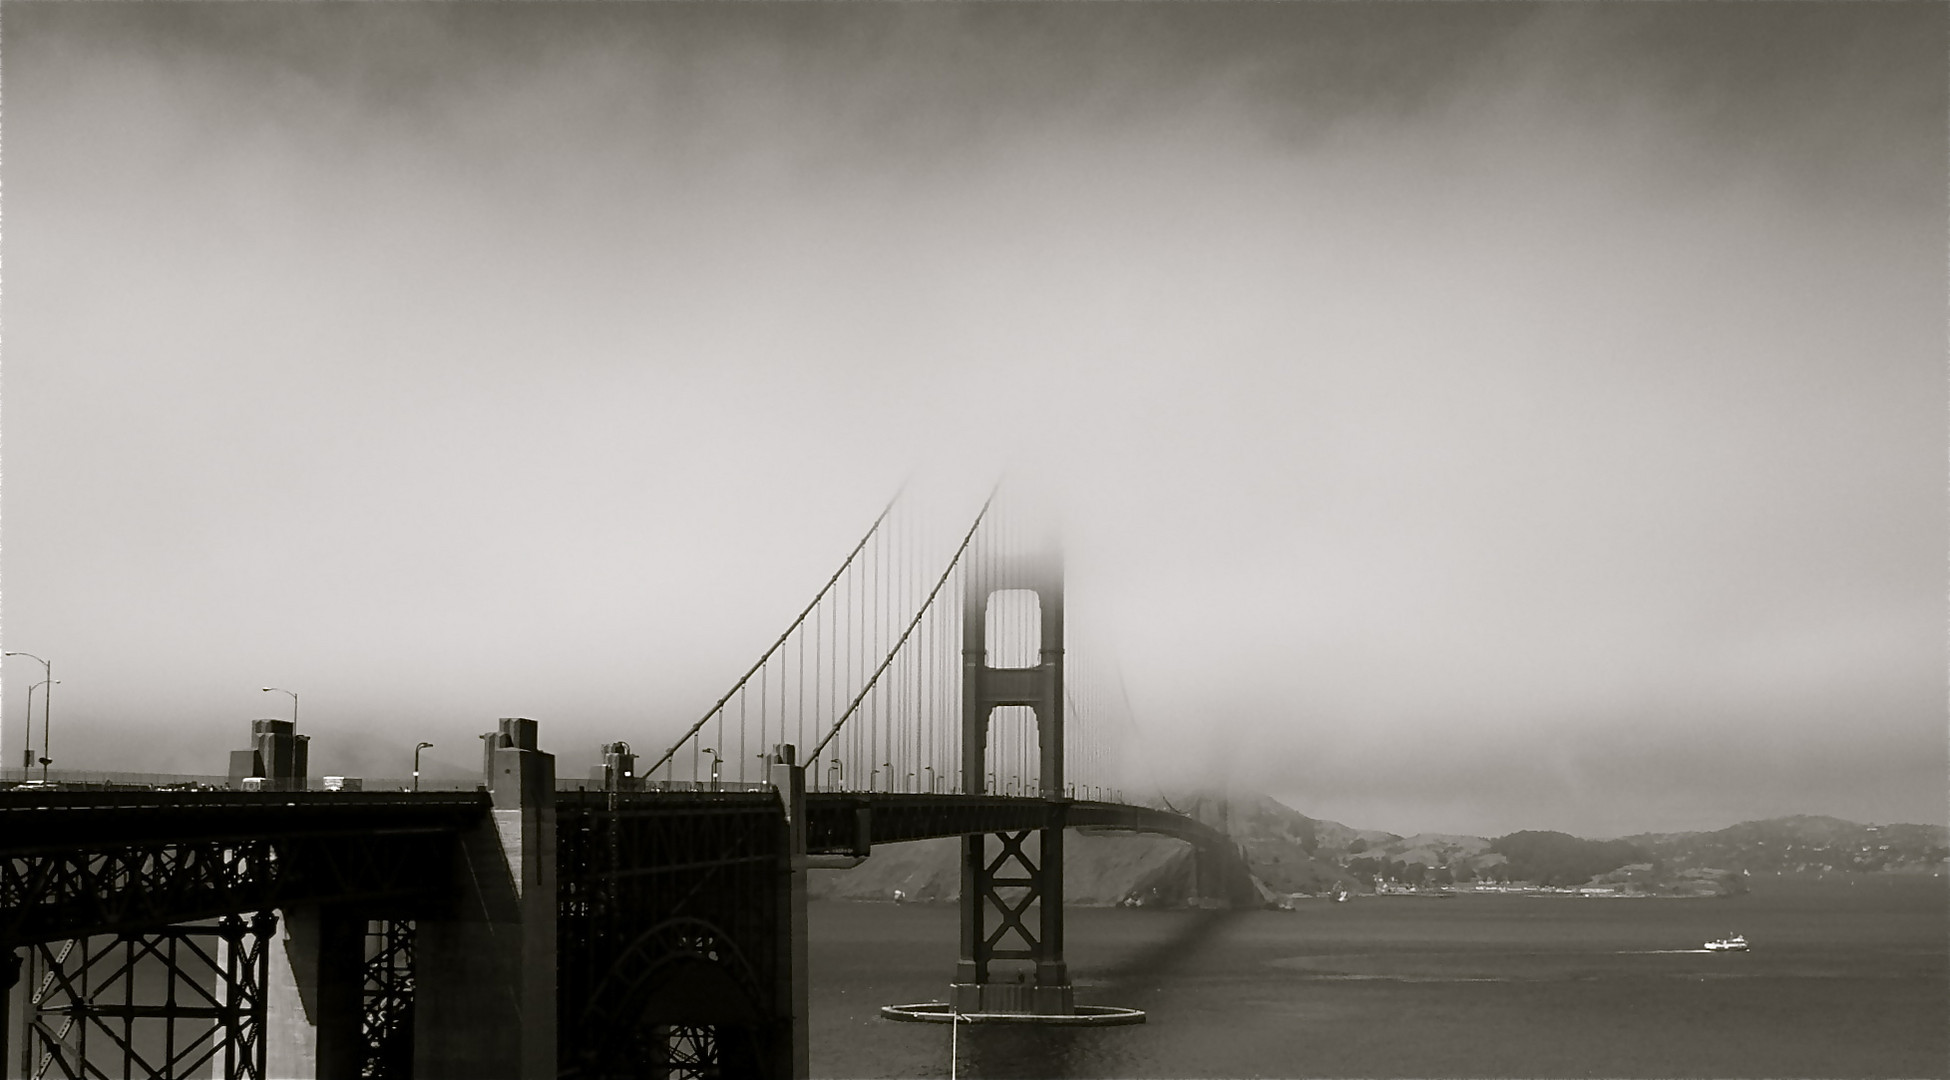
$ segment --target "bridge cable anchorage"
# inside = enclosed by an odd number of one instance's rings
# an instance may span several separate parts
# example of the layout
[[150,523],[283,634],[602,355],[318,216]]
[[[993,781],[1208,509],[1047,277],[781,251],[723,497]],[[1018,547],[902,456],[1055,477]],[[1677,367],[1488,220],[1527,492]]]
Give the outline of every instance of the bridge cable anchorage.
[[719,715],[734,695],[740,693],[748,682],[800,627],[850,567],[861,552],[874,537],[906,489],[904,484],[888,502],[836,571],[794,621],[737,682],[666,751],[656,762],[643,772],[646,777],[670,762],[685,743],[690,742],[714,715]]
[[943,587],[950,578],[980,527],[995,497],[996,490],[992,489],[948,564],[892,649],[826,735],[806,756],[807,760],[815,760],[857,710],[928,611]]

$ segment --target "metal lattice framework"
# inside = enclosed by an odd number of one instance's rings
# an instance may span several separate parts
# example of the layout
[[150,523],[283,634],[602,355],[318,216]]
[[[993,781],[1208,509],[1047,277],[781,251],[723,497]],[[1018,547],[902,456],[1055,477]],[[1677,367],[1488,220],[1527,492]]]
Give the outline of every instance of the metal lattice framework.
[[[983,943],[988,957],[994,959],[1034,960],[1038,958],[1038,935],[1024,921],[1029,908],[1041,898],[1036,888],[1039,868],[1023,846],[1036,834],[1036,830],[1023,830],[1019,832],[994,834],[1000,850],[987,864],[981,882],[983,889],[980,899],[992,917],[993,929],[986,932]],[[1012,933],[1021,944],[1012,948],[1002,944]]]
[[722,1075],[722,1062],[716,1029],[709,1025],[657,1025],[651,1031],[651,1043],[647,1055],[656,1067],[673,1080],[714,1080]]
[[169,927],[145,933],[92,936],[30,946],[29,970],[35,975],[25,994],[27,1045],[23,1048],[28,1077],[99,1078],[138,1076],[192,1076],[211,1069],[226,1080],[264,1080],[266,948],[276,930],[277,916],[261,912],[248,920],[232,915],[213,924]]
[[791,1016],[785,1002],[789,854],[784,816],[777,794],[765,792],[647,794],[560,792],[557,800],[558,968],[558,1045],[564,1048],[564,1076],[607,1078],[768,1074],[789,1045]]
[[414,1040],[414,921],[401,919],[382,919],[369,922],[366,943],[367,957],[363,973],[361,1023],[364,1051],[360,1069],[361,1080],[406,1080],[412,1076]]
[[269,838],[227,843],[176,843],[11,855],[0,862],[0,910],[14,916],[0,931],[13,939],[32,941],[79,936],[265,907],[278,890],[283,868]]
[[411,923],[413,910],[445,899],[457,835],[486,815],[485,794],[244,793],[220,791],[64,792],[0,792],[0,953],[27,947],[23,972],[29,1009],[30,1077],[185,1076],[216,1068],[221,1076],[262,1080],[265,1057],[263,1026],[267,943],[282,908],[320,903],[382,917],[366,969],[364,1077],[407,1076],[411,1069]]

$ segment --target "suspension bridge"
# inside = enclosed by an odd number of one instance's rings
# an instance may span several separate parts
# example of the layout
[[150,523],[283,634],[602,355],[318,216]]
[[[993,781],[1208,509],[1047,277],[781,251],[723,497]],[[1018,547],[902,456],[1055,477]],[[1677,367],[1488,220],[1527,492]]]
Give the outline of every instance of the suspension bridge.
[[0,1065],[6,1077],[606,1077],[805,1076],[808,1069],[806,871],[857,864],[877,845],[932,838],[961,838],[960,946],[947,997],[926,1016],[1074,1023],[1114,1014],[1108,1005],[1078,1002],[1063,950],[1064,830],[1080,827],[1173,835],[1194,845],[1201,895],[1247,905],[1259,896],[1238,852],[1221,831],[1169,808],[1128,801],[1121,752],[1135,732],[1122,684],[1066,650],[1062,556],[1047,528],[1011,515],[992,494],[969,521],[941,529],[897,498],[881,511],[798,615],[729,689],[654,755],[611,741],[585,779],[560,777],[532,719],[505,719],[483,737],[482,781],[475,792],[310,791],[271,744],[296,731],[261,731],[251,789],[0,790],[0,979],[9,989]]

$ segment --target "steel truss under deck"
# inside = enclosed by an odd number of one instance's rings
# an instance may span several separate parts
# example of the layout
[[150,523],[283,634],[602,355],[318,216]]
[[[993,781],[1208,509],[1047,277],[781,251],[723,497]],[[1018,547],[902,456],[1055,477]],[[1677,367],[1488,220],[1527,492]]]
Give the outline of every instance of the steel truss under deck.
[[790,1014],[781,1004],[790,973],[781,953],[790,938],[787,881],[790,866],[784,814],[774,793],[564,793],[557,800],[558,964],[558,1036],[564,1077],[694,1077],[780,1075],[777,1062],[790,1051]]
[[330,793],[285,793],[268,799],[232,792],[66,793],[0,794],[0,947],[162,927],[304,903],[392,903],[437,897],[445,891],[455,834],[486,811],[485,795],[424,796],[417,801]]

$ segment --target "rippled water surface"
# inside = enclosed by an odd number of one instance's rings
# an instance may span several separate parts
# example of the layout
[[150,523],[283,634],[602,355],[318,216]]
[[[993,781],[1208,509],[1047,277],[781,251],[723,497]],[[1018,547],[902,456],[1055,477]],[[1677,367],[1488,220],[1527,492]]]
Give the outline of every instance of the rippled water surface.
[[[1219,913],[1074,908],[1068,918],[1068,954],[1080,1002],[1147,1009],[1144,1026],[1093,1030],[962,1027],[958,1073],[969,1077],[1596,1076],[1936,1077],[1950,1075],[1950,899],[1942,879],[1864,877],[1857,882],[1758,880],[1749,896],[1717,900],[1590,900],[1510,896],[1358,899],[1346,904],[1314,903],[1297,912]],[[941,999],[954,969],[958,915],[954,907],[816,902],[812,909],[813,1073],[825,1077],[949,1076],[949,1029],[887,1021],[877,1015],[882,1004]],[[1754,942],[1747,954],[1707,954],[1698,945],[1732,930]]]

